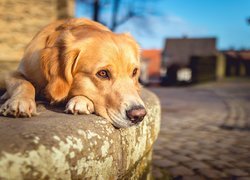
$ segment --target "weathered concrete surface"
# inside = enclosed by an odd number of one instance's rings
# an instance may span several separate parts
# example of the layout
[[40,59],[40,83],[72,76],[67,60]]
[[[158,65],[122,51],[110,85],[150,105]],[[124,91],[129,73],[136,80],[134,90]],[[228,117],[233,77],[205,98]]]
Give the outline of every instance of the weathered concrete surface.
[[0,117],[0,179],[76,179],[89,178],[98,179],[137,178],[143,175],[144,171],[148,168],[148,163],[151,159],[151,148],[158,135],[160,124],[160,107],[159,102],[156,96],[147,90],[142,90],[143,98],[147,108],[148,114],[143,122],[138,126],[125,129],[115,129],[106,119],[93,115],[69,115],[63,113],[63,108],[51,109],[51,106],[38,105],[38,109],[41,113],[38,117],[20,119]]

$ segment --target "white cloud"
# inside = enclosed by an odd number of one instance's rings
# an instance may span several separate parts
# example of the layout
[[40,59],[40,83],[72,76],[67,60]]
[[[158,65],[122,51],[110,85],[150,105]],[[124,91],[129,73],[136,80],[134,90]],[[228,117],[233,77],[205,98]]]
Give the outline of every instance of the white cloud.
[[174,15],[168,15],[164,17],[166,21],[166,22],[170,23],[179,24],[181,25],[186,24],[185,20],[178,16]]

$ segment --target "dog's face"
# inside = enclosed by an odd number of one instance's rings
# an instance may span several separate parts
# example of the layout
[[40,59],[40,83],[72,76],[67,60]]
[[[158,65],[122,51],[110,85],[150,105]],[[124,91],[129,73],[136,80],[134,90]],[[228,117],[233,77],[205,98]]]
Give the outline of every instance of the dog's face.
[[73,76],[72,92],[83,95],[90,99],[93,102],[96,113],[108,119],[117,127],[128,127],[138,123],[143,120],[143,119],[146,114],[144,104],[139,95],[140,86],[138,81],[140,70],[140,65],[139,48],[137,44],[131,36],[126,34],[115,34],[108,32],[109,33],[93,35],[84,40],[78,42],[76,46],[80,47],[80,52],[77,58],[78,60]]

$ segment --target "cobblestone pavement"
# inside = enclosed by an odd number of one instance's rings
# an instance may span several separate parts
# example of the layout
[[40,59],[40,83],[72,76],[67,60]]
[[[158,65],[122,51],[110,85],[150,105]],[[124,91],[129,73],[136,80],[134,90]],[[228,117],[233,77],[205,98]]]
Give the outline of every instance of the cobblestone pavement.
[[193,87],[175,88],[149,88],[159,96],[162,104],[162,123],[159,137],[154,147],[152,166],[153,175],[155,179],[168,179],[169,175],[176,179],[192,180],[201,179],[225,179],[250,180],[250,80],[228,80],[218,83],[210,83]]

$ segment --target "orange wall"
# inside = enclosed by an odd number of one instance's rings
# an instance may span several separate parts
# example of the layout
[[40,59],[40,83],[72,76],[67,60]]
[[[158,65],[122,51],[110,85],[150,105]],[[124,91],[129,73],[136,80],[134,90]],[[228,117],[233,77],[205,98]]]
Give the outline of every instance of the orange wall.
[[149,49],[151,50],[142,50],[142,58],[144,59],[148,59],[148,70],[149,76],[159,76],[160,74],[161,58],[161,50],[153,49]]

